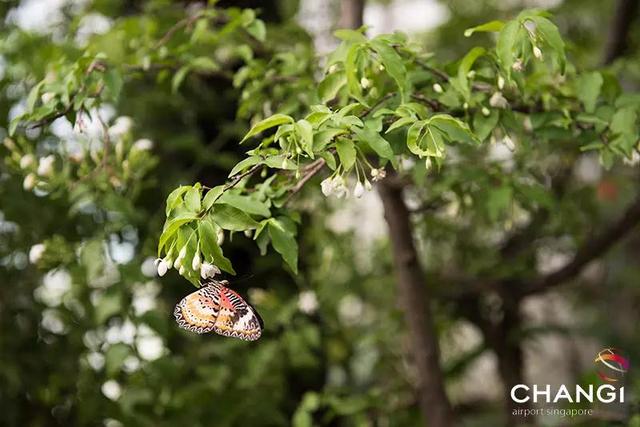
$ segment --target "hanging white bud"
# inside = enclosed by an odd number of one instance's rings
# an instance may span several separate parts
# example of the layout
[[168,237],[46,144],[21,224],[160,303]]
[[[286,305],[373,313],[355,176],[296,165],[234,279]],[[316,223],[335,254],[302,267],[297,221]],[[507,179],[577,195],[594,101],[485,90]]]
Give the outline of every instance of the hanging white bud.
[[361,87],[364,89],[366,89],[370,87],[371,85],[371,80],[367,79],[366,77],[362,77],[360,81]]
[[186,244],[185,246],[182,247],[178,255],[178,259],[182,261],[186,256],[187,248]]
[[466,102],[464,102],[463,105],[463,109],[466,110],[469,108],[469,104]]
[[216,275],[221,273],[221,272],[218,267],[208,262],[203,262],[200,268],[200,272],[202,279],[205,279],[212,278]]
[[157,275],[161,277],[165,275],[169,268],[169,265],[162,259],[157,259],[156,258],[155,263],[157,270]]
[[185,271],[185,267],[184,266],[180,266],[179,270],[178,271],[180,275],[184,275]]
[[543,55],[541,50],[538,46],[534,46],[533,49],[533,53],[534,57],[535,57],[540,60],[542,59]]
[[433,84],[433,90],[437,93],[443,93],[443,89],[441,85],[437,83]]
[[56,158],[52,155],[45,156],[47,157],[40,158],[37,170],[37,174],[41,176],[50,176],[53,172],[53,166]]
[[524,67],[524,64],[522,59],[520,58],[513,63],[512,68],[513,71],[519,72],[523,71]]
[[29,173],[25,178],[23,182],[23,186],[24,190],[29,191],[33,189],[35,187],[36,183],[36,177],[33,173]]
[[252,234],[252,230],[245,230],[244,233],[245,237],[250,238],[251,238],[253,233]]
[[334,189],[333,182],[332,178],[327,178],[321,182],[321,190],[324,196],[328,197],[332,194]]
[[501,91],[504,87],[505,83],[505,79],[501,76],[499,76],[497,82],[498,87]]
[[490,106],[497,108],[507,108],[508,104],[508,101],[504,97],[500,91],[494,93],[491,97],[489,101]]
[[46,104],[53,100],[55,96],[55,93],[51,92],[46,92],[41,95],[41,99],[44,105],[45,104]]
[[366,179],[365,178],[364,185],[364,186],[367,191],[371,191],[372,189],[372,184]]
[[515,145],[513,141],[509,135],[507,135],[503,138],[502,142],[510,151],[514,151],[515,149]]
[[432,167],[432,162],[431,157],[427,157],[425,161],[425,167],[428,172]]
[[36,264],[42,257],[44,253],[46,248],[44,244],[40,243],[35,245],[34,245],[30,248],[28,256],[31,264]]
[[3,143],[8,150],[13,151],[16,147],[15,143],[12,139],[8,138],[3,139]]
[[25,154],[27,155],[22,156],[20,160],[20,167],[21,169],[25,169],[32,165],[34,163],[35,159],[33,155],[31,154]]
[[530,116],[526,116],[523,121],[523,125],[524,129],[528,132],[531,132],[533,129],[533,127]]
[[224,232],[222,229],[218,229],[217,232],[217,243],[220,247],[224,242],[225,238]]
[[361,198],[364,193],[364,187],[363,185],[359,180],[355,186],[354,191],[353,193],[356,198]]
[[337,71],[338,69],[338,68],[337,64],[333,64],[328,68],[327,73],[330,74],[331,74]]
[[484,116],[487,117],[490,115],[490,111],[487,107],[483,107],[481,111]]
[[177,257],[173,263],[173,267],[176,269],[179,269],[182,265],[182,259],[179,257]]
[[200,253],[198,252],[197,251],[193,258],[192,263],[192,268],[195,272],[196,271],[200,269],[201,262]]
[[144,151],[148,151],[152,149],[153,147],[153,142],[149,139],[145,138],[135,141],[132,147],[133,150]]

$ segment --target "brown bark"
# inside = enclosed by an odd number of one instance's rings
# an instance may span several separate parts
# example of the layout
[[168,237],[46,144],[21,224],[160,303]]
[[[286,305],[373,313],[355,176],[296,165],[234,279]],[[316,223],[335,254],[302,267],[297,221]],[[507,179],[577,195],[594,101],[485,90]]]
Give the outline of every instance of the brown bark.
[[365,4],[365,0],[341,0],[341,12],[339,24],[340,28],[346,28],[357,29],[363,25],[363,17]]
[[638,14],[639,0],[618,0],[616,6],[614,17],[609,29],[609,33],[605,47],[604,57],[603,61],[605,65],[612,63],[616,59],[624,54],[628,47],[629,32],[632,25]]
[[418,399],[423,416],[430,427],[446,427],[454,425],[453,411],[445,391],[443,375],[440,367],[438,343],[430,306],[430,299],[424,283],[424,274],[420,265],[414,243],[409,213],[402,196],[402,189],[392,184],[387,177],[378,187],[383,206],[391,240],[396,279],[401,302],[409,332],[411,351],[417,374]]

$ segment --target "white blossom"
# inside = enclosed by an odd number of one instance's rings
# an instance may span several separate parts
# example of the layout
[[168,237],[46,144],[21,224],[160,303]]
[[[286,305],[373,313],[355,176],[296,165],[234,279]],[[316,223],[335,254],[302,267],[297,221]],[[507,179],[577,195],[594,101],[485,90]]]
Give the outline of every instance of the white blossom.
[[33,155],[31,154],[25,154],[27,155],[22,156],[20,160],[20,167],[21,169],[25,169],[32,165],[34,163],[35,159]]
[[36,177],[33,173],[29,173],[25,178],[23,182],[23,186],[24,190],[28,191],[34,188],[36,184]]
[[504,135],[506,136],[502,139],[502,143],[511,151],[514,151],[515,149],[515,145],[513,141],[509,135]]
[[35,264],[41,259],[43,254],[44,254],[46,248],[44,244],[43,243],[39,243],[37,244],[32,246],[29,251],[29,259],[30,263]]
[[134,150],[145,151],[151,150],[153,146],[153,142],[149,139],[145,138],[135,141],[132,147]]
[[201,278],[205,279],[212,278],[216,275],[221,273],[220,269],[216,266],[208,262],[203,262],[200,267]]
[[159,258],[155,260],[155,264],[157,268],[157,272],[160,277],[164,276],[170,267],[170,264],[169,264],[162,259]]
[[103,395],[109,399],[114,401],[119,399],[122,393],[122,390],[120,385],[117,381],[113,380],[109,380],[102,384],[101,389]]
[[37,170],[37,174],[41,176],[50,176],[53,172],[53,166],[56,158],[52,155],[47,156],[39,159],[38,167]]
[[494,93],[491,97],[489,101],[490,106],[497,108],[507,108],[508,104],[508,102],[505,97],[501,94],[503,93],[499,91]]
[[334,188],[333,183],[333,179],[331,178],[327,178],[321,182],[321,188],[322,192],[325,197],[328,197],[333,194]]
[[109,136],[116,139],[121,137],[128,133],[131,129],[133,125],[133,121],[130,117],[122,116],[117,118],[112,126],[108,129]]
[[298,299],[297,306],[300,311],[306,314],[312,314],[316,312],[318,307],[318,302],[317,297],[314,291],[310,290],[307,290],[300,293]]
[[536,58],[541,60],[543,56],[542,53],[541,49],[538,46],[534,46],[533,49],[533,54]]
[[629,166],[635,166],[639,164],[640,164],[640,152],[639,154],[637,150],[634,150],[630,159],[626,157],[623,158],[624,165],[625,164]]
[[192,263],[192,268],[195,272],[196,271],[200,269],[201,261],[200,255],[197,251],[193,258]]
[[376,182],[380,181],[386,177],[386,171],[382,168],[378,168],[380,169],[373,168],[370,173],[374,182]]
[[437,83],[433,84],[433,90],[437,93],[443,93],[443,89],[441,85]]
[[524,67],[524,64],[522,59],[520,58],[513,63],[512,68],[513,71],[519,72],[523,71]]
[[355,186],[354,191],[353,193],[356,198],[361,198],[363,195],[365,190],[363,185],[359,180]]
[[334,193],[337,198],[341,198],[348,197],[349,195],[349,191],[347,187],[343,176],[337,176],[333,179]]

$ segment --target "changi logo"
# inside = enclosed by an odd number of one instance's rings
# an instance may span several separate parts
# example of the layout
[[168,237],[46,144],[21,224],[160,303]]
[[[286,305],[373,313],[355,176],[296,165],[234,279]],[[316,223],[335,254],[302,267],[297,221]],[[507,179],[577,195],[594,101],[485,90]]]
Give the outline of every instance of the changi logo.
[[630,366],[629,360],[623,356],[621,354],[620,350],[613,348],[606,348],[599,352],[594,361],[596,365],[598,375],[604,382],[616,382],[620,381],[628,370]]
[[[510,396],[513,402],[521,404],[529,403],[540,404],[561,404],[586,402],[591,403],[597,402],[607,404],[615,402],[625,403],[625,388],[612,384],[620,381],[629,369],[630,365],[629,360],[621,354],[620,350],[613,348],[606,348],[599,352],[594,361],[597,368],[597,374],[606,384],[595,385],[591,383],[585,387],[579,385],[569,386],[562,384],[556,388],[548,384],[544,385],[532,384],[534,385],[518,384],[511,388]],[[526,416],[545,415],[567,417],[581,416],[585,415],[589,416],[593,414],[593,408],[581,409],[569,409],[555,407],[521,408],[513,409],[513,416]]]

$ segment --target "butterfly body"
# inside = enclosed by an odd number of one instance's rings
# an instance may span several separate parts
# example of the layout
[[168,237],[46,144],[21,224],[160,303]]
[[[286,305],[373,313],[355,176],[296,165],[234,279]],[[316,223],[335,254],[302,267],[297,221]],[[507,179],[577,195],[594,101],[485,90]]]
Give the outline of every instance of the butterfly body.
[[213,331],[221,335],[251,341],[257,340],[261,335],[263,322],[257,312],[241,297],[236,292],[224,286],[227,282],[210,281],[206,283],[198,290],[188,295],[177,304],[174,313],[176,319],[179,326],[187,330],[201,334]]

